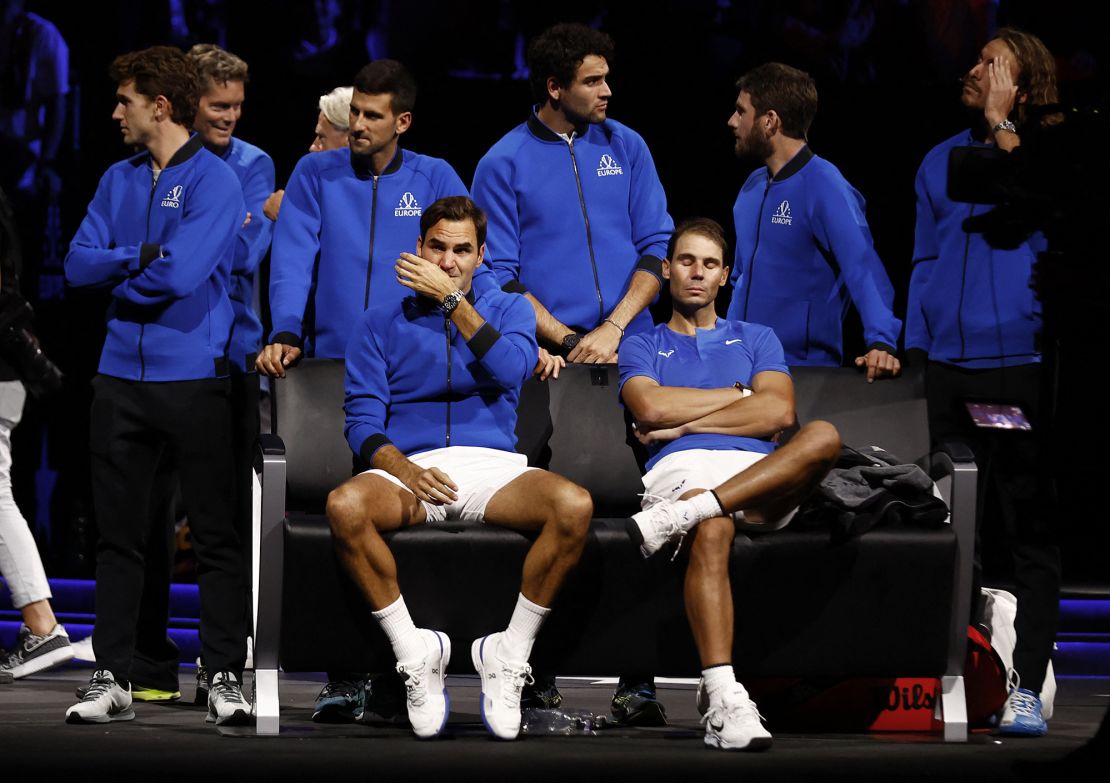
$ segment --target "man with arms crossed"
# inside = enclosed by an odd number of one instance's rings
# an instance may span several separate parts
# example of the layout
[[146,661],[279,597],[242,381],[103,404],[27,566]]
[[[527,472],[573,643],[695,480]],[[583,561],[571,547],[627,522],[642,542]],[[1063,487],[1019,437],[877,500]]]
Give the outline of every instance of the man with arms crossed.
[[795,421],[793,387],[778,339],[768,327],[718,318],[713,307],[718,290],[728,280],[727,249],[721,227],[712,220],[698,218],[682,222],[673,236],[661,271],[669,283],[674,306],[670,321],[625,341],[620,352],[621,397],[636,421],[638,436],[649,449],[643,506],[628,525],[645,558],[695,530],[685,582],[686,609],[703,667],[697,703],[705,717],[707,746],[735,750],[768,748],[772,741],[745,689],[736,681],[731,664],[734,620],[728,564],[736,527],[767,532],[784,527],[835,462],[841,445],[833,425],[819,421],[806,424],[787,444],[777,447],[777,435]]
[[208,720],[218,723],[245,723],[251,712],[240,690],[247,632],[246,581],[241,542],[234,525],[234,484],[228,350],[233,314],[227,291],[238,232],[247,216],[238,179],[226,165],[203,147],[201,136],[190,135],[200,89],[196,70],[186,55],[173,47],[157,47],[117,57],[109,71],[118,84],[114,117],[120,124],[124,143],[144,148],[142,153],[112,166],[102,178],[64,264],[69,285],[108,288],[112,295],[98,377],[94,378],[90,444],[93,492],[100,534],[97,553],[96,612],[93,646],[98,668],[80,702],[66,711],[69,723],[132,720],[130,679],[148,538],[164,520],[151,518],[152,500],[167,493],[158,484],[177,470],[197,556],[202,652],[211,673]]
[[736,154],[765,164],[750,175],[740,191],[733,209],[737,243],[732,279],[734,287],[727,317],[771,326],[782,343],[789,365],[838,366],[842,363],[842,320],[850,301],[861,315],[867,352],[855,359],[855,365],[866,370],[867,381],[900,374],[900,363],[895,354],[902,323],[892,313],[893,289],[874,247],[865,214],[863,198],[831,163],[813,154],[805,139],[817,108],[817,91],[810,75],[780,63],[768,63],[751,70],[737,81],[739,93],[729,125],[735,137]]
[[443,632],[416,628],[400,593],[394,559],[380,532],[457,517],[539,534],[524,561],[521,591],[507,630],[474,641],[470,653],[482,680],[482,717],[489,731],[501,739],[515,739],[521,726],[520,692],[531,669],[527,662],[537,633],[567,572],[578,561],[592,514],[592,501],[586,491],[554,473],[526,467],[524,457],[514,452],[516,411],[521,386],[536,365],[535,318],[527,300],[489,285],[472,286],[473,274],[484,258],[486,217],[467,197],[451,197],[434,202],[421,216],[417,255],[402,253],[396,264],[396,281],[417,295],[371,306],[347,351],[346,432],[350,447],[374,468],[347,481],[328,496],[327,512],[340,558],[388,636],[406,682],[409,718],[417,737],[434,737],[442,731],[449,711],[444,679],[452,642]]

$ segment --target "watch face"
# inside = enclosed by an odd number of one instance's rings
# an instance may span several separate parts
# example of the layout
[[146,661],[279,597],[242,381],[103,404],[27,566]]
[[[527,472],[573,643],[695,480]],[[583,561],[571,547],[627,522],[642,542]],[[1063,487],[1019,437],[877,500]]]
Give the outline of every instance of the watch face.
[[572,349],[577,346],[581,338],[579,334],[573,333],[563,338],[562,344],[565,349]]

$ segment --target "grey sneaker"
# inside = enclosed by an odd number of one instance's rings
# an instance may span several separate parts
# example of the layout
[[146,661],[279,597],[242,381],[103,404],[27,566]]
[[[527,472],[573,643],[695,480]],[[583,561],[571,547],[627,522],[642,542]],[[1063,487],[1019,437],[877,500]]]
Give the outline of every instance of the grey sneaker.
[[92,675],[89,686],[80,702],[70,707],[66,713],[66,722],[71,724],[92,723],[103,723],[132,720],[135,716],[132,706],[130,688],[124,690],[116,681],[112,673],[107,670],[98,670]]
[[243,696],[240,684],[233,672],[223,671],[213,675],[209,692],[207,722],[223,725],[248,725],[251,718],[251,706]]
[[74,657],[74,651],[65,628],[60,624],[56,624],[49,634],[42,636],[32,633],[26,625],[22,625],[18,633],[16,646],[0,658],[0,671],[8,672],[15,680],[42,671],[69,661]]

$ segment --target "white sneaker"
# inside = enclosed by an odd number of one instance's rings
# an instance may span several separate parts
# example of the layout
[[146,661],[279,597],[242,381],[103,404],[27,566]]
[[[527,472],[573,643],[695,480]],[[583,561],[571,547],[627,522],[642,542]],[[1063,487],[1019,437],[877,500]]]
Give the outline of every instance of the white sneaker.
[[213,674],[208,696],[208,711],[206,722],[222,725],[249,725],[251,717],[251,704],[244,698],[239,681],[232,672],[222,671]]
[[446,634],[428,629],[416,630],[424,639],[426,650],[424,657],[413,661],[398,662],[396,670],[405,682],[408,718],[416,735],[423,739],[436,737],[444,730],[450,710],[450,701],[445,685],[445,676],[451,653],[450,639]]
[[92,645],[92,636],[90,635],[82,639],[71,643],[74,654],[74,660],[91,663],[95,663],[95,656]]
[[472,662],[481,679],[482,695],[480,706],[481,716],[488,730],[496,737],[506,740],[516,739],[520,731],[521,719],[521,691],[526,682],[531,682],[531,666],[525,661],[507,661],[500,656],[502,633],[495,633],[475,640],[472,645]]
[[109,670],[97,670],[92,675],[88,689],[80,701],[66,710],[66,723],[104,723],[134,719],[135,714],[131,707],[132,703],[130,688],[126,690],[120,687]]
[[702,720],[706,727],[705,744],[710,747],[714,747],[726,750],[764,750],[772,745],[772,736],[762,724],[758,710],[743,686],[737,683],[732,691],[725,693],[717,703],[711,703]]
[[[631,537],[640,544],[640,550],[643,557],[648,558],[670,541],[675,540],[679,541],[679,548],[692,522],[687,513],[681,513],[676,510],[674,502],[667,500],[661,500],[650,507],[633,515],[629,531]],[[676,548],[675,555],[679,552]]]

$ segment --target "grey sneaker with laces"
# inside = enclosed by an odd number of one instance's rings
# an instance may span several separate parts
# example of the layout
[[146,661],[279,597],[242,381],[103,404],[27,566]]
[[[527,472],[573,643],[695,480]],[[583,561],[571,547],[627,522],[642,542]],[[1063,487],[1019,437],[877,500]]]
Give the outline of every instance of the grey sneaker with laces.
[[134,720],[135,714],[132,708],[132,699],[129,686],[125,691],[116,681],[112,673],[107,670],[98,670],[93,673],[87,689],[79,702],[66,710],[66,722],[71,724],[92,723],[98,724],[119,721]]
[[0,655],[0,670],[11,674],[15,680],[42,671],[69,661],[74,657],[74,651],[65,628],[59,623],[46,635],[36,635],[25,625],[21,626],[18,633],[15,648]]
[[450,709],[450,702],[445,685],[445,676],[451,653],[450,639],[446,634],[428,629],[416,629],[424,640],[426,651],[424,657],[416,660],[399,662],[395,668],[405,683],[407,709],[409,720],[417,737],[427,739],[438,736],[445,727]]
[[240,684],[236,676],[228,671],[222,671],[212,675],[208,699],[208,713],[205,721],[219,725],[246,725],[250,723],[252,712],[251,704],[244,698]]

